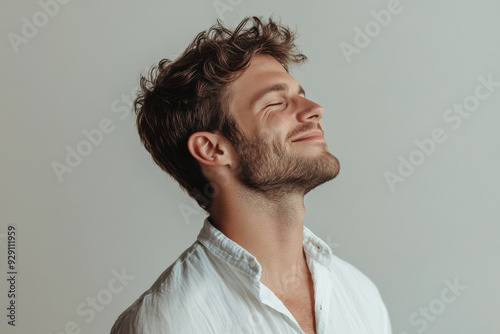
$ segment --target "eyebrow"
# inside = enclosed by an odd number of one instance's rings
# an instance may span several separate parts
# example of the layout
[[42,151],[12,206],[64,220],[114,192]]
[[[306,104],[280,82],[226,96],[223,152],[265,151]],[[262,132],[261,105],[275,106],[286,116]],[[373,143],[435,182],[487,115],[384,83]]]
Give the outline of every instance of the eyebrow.
[[[285,83],[276,83],[272,85],[261,90],[257,93],[250,99],[249,108],[251,109],[258,102],[262,99],[268,94],[272,92],[287,91],[289,90],[289,86]],[[305,97],[305,91],[301,85],[299,85],[298,94],[303,94]]]

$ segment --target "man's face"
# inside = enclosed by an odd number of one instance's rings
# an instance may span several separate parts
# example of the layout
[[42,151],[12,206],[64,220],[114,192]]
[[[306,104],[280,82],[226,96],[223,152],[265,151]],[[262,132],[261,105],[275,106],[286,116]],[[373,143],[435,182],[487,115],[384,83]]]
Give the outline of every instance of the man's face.
[[[305,93],[295,78],[291,76],[277,60],[268,55],[256,55],[245,72],[236,80],[228,85],[234,96],[229,103],[229,111],[235,120],[243,136],[234,146],[239,164],[236,175],[239,181],[248,188],[274,196],[280,197],[291,192],[299,192],[305,194],[319,185],[334,178],[338,175],[340,168],[338,159],[328,152],[328,147],[324,138],[320,121],[324,111],[321,106],[305,98]],[[315,135],[307,139],[297,140],[306,135]]]

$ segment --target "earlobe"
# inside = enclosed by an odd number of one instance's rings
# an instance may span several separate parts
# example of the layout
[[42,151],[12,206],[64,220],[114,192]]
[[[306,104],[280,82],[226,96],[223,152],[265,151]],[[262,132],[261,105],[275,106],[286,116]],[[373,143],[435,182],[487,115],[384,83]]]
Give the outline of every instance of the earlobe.
[[196,132],[189,137],[187,145],[191,155],[201,163],[207,165],[223,165],[227,164],[227,151],[225,147],[225,143],[221,140],[219,136],[210,132]]

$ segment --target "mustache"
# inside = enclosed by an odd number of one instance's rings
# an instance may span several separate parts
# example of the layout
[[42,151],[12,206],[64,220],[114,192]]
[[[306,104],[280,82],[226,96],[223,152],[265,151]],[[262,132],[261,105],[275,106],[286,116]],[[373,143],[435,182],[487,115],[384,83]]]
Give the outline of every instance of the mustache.
[[287,138],[289,140],[301,134],[309,132],[313,130],[320,130],[323,134],[323,131],[319,123],[315,123],[310,122],[302,124],[290,132]]

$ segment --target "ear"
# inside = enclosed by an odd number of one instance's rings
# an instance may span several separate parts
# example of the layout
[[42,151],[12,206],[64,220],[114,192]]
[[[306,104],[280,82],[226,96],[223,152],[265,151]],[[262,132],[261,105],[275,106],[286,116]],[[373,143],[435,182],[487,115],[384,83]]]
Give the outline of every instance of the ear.
[[222,135],[209,132],[196,132],[189,137],[187,144],[191,155],[203,165],[226,165],[231,164],[231,153],[229,147],[229,142]]

